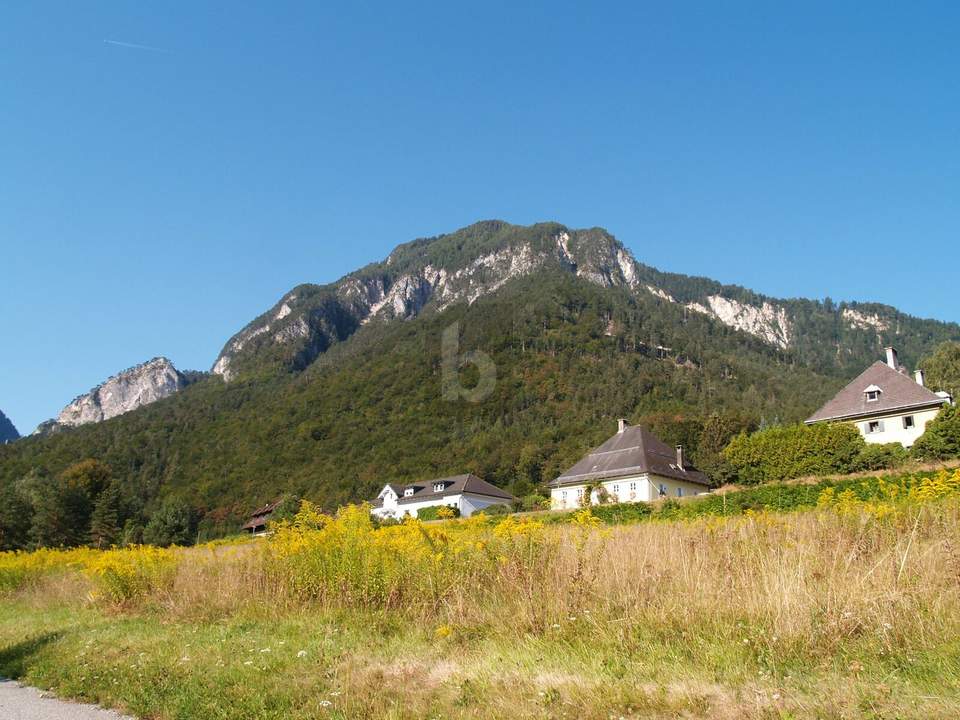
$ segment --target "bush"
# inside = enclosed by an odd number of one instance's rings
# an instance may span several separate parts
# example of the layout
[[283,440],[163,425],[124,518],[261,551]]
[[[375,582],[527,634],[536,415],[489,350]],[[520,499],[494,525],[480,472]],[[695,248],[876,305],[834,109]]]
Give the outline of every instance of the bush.
[[514,508],[508,505],[502,504],[496,504],[484,508],[479,512],[486,516],[499,516],[512,514],[514,512]]
[[730,463],[739,481],[745,483],[756,483],[785,480],[810,475],[819,475],[850,472],[866,443],[852,424],[840,424],[793,425],[771,428],[751,434],[742,433],[733,439],[723,451],[723,458]]
[[549,510],[551,506],[551,502],[549,497],[535,493],[524,496],[521,500],[519,508],[523,511],[530,511]]
[[860,452],[854,462],[853,471],[872,471],[895,468],[904,464],[909,458],[909,452],[899,443],[873,444],[868,443]]
[[460,516],[459,508],[444,506],[433,506],[419,509],[417,513],[417,518],[424,521],[455,518]]
[[927,424],[924,434],[917,440],[912,449],[913,454],[921,459],[938,460],[960,457],[960,412],[956,406],[945,406],[931,422]]

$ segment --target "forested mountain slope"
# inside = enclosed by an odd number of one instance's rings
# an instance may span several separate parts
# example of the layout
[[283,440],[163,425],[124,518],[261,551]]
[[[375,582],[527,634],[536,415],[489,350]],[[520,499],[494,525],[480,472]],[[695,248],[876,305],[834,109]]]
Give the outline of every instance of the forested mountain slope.
[[[227,527],[249,506],[288,491],[308,496],[327,507],[371,497],[387,481],[471,472],[520,493],[555,475],[613,432],[617,416],[646,423],[670,442],[683,442],[706,470],[733,432],[759,424],[802,419],[892,343],[910,365],[940,341],[960,337],[958,325],[915,319],[883,306],[837,305],[801,300],[779,301],[702,279],[663,273],[638,263],[604,230],[574,231],[552,223],[526,227],[486,221],[449,235],[399,246],[386,261],[365,268],[329,286],[299,285],[228,341],[210,377],[202,378],[172,396],[110,420],[0,447],[0,493],[10,498],[25,477],[52,476],[83,457],[107,463],[123,496],[117,516],[148,518],[166,497],[178,497]],[[449,384],[467,390],[478,382],[490,392],[450,394]],[[483,352],[479,374],[471,352]]]

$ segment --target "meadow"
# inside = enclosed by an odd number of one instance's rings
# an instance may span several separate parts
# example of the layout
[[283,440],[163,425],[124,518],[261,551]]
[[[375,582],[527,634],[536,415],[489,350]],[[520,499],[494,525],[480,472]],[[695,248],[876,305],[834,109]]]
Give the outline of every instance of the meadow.
[[0,674],[74,697],[118,707],[144,718],[855,718],[954,718],[960,714],[960,470],[819,487],[815,499],[787,513],[721,503],[716,513],[672,506],[635,514],[637,522],[610,525],[604,509],[577,511],[554,523],[551,516],[511,516],[375,527],[364,506],[344,508],[333,518],[306,504],[293,522],[282,524],[266,539],[182,548],[73,549],[0,554]]

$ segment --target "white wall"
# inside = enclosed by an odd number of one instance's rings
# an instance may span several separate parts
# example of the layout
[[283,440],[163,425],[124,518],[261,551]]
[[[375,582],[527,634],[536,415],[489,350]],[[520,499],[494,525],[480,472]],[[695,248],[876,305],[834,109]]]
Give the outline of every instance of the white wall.
[[[877,416],[866,420],[858,420],[853,423],[867,442],[880,444],[897,442],[906,447],[911,447],[914,443],[923,433],[928,422],[934,419],[939,412],[939,408],[915,412],[904,412]],[[880,422],[882,430],[878,432],[868,432],[868,424],[875,421]],[[903,423],[906,416],[914,417],[913,428],[905,429]]]
[[[667,497],[675,498],[707,493],[709,489],[703,485],[650,474],[636,475],[602,482],[612,502],[648,502],[659,498],[659,486],[663,484]],[[557,510],[578,508],[582,506],[581,500],[587,486],[583,484],[551,489],[551,509]],[[591,497],[591,504],[599,504],[599,498],[595,491]],[[683,495],[678,494],[679,489]]]

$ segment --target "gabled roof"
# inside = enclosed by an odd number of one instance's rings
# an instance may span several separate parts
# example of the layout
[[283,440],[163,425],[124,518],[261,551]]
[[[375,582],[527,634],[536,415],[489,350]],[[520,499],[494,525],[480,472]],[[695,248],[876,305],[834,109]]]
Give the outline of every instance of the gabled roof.
[[682,469],[677,463],[677,452],[642,426],[626,426],[623,431],[617,433],[549,484],[554,487],[583,483],[594,480],[609,479],[649,473],[709,486],[710,482],[706,475],[685,460]]
[[[511,501],[515,499],[512,495],[472,474],[465,474],[426,481],[420,481],[404,486],[390,485],[398,494],[398,504],[412,503],[449,496],[463,494],[469,494]],[[410,496],[404,496],[407,488],[414,488],[414,493]],[[441,483],[445,488],[441,491],[435,491],[434,486]]]
[[[895,370],[883,361],[877,361],[840,391],[829,401],[806,420],[808,424],[833,420],[839,420],[871,416],[902,410],[907,410],[940,405],[946,400],[918,383],[911,377]],[[881,391],[878,400],[868,402],[865,394],[868,389]]]
[[269,503],[253,511],[248,522],[243,525],[241,529],[250,529],[260,527],[264,527],[268,518],[279,505],[281,500]]

